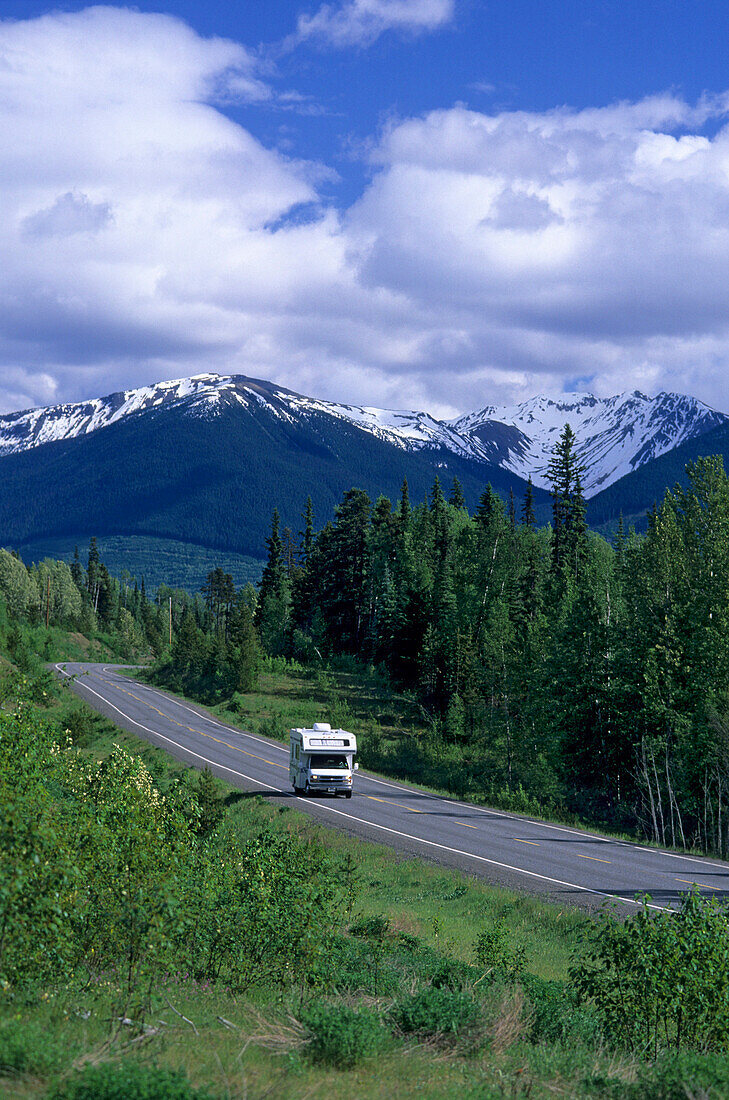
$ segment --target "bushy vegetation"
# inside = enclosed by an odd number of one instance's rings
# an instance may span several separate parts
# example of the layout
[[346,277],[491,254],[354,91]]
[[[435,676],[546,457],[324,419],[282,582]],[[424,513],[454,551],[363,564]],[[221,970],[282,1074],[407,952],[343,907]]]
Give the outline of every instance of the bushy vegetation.
[[[25,1095],[69,1100],[160,1097],[180,1100],[249,1095],[251,1079],[293,1099],[328,1074],[330,1095],[345,1096],[349,1071],[358,1073],[358,1095],[372,1095],[382,1075],[402,1095],[500,1095],[551,1096],[556,1085],[574,1096],[676,1096],[692,1075],[719,1098],[726,1064],[711,1053],[726,1051],[724,990],[725,910],[693,896],[677,916],[639,914],[626,922],[580,923],[590,932],[571,979],[544,976],[554,965],[534,952],[538,921],[551,921],[565,959],[578,919],[536,907],[533,925],[516,918],[529,908],[450,872],[397,861],[393,854],[336,835],[323,847],[324,830],[256,800],[234,800],[210,774],[191,777],[157,750],[144,747],[146,762],[129,750],[134,737],[100,729],[65,691],[8,671],[0,711],[0,803],[3,807],[0,882],[0,1081],[22,1082]],[[201,1071],[188,1051],[206,1050],[211,1041],[217,1057],[229,1058],[225,1072]],[[78,707],[76,740],[67,737],[62,723]]]
[[607,1035],[617,1044],[655,1058],[661,1049],[708,1051],[725,1050],[729,1041],[729,910],[714,898],[704,898],[695,891],[685,895],[680,911],[654,914],[646,907],[630,920],[622,922],[614,918],[604,920],[572,976],[575,990],[585,999],[593,1003]]
[[289,835],[258,835],[242,841],[224,830],[199,829],[201,808],[195,796],[202,788],[178,784],[162,795],[142,761],[117,746],[101,763],[78,752],[60,729],[39,716],[21,680],[17,697],[0,715],[0,946],[0,983],[9,990],[58,980],[81,971],[89,977],[106,970],[118,975],[122,1012],[161,971],[182,970],[201,980],[221,981],[238,990],[259,982],[284,981],[289,972],[315,973],[317,955],[325,954],[338,918],[340,901],[335,871],[323,850]]
[[184,1074],[176,1071],[129,1062],[121,1065],[108,1063],[86,1066],[50,1092],[48,1100],[214,1100],[209,1092],[192,1087]]
[[302,1015],[302,1021],[311,1034],[307,1052],[313,1061],[323,1063],[339,1069],[350,1069],[367,1057],[381,1052],[388,1044],[389,1037],[380,1014],[376,1011],[362,1007],[357,1009],[338,1003],[319,1002],[310,1006]]

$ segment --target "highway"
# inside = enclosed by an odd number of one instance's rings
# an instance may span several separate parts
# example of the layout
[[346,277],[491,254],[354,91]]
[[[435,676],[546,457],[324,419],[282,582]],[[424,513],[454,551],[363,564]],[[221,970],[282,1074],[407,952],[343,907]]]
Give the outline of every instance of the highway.
[[199,769],[206,767],[235,787],[259,794],[275,803],[310,813],[326,825],[344,829],[352,835],[386,844],[406,855],[419,856],[511,888],[544,894],[566,904],[595,908],[612,898],[623,912],[634,910],[637,896],[648,893],[655,909],[675,908],[682,894],[696,885],[704,895],[729,898],[729,864],[630,843],[555,824],[551,824],[450,799],[361,771],[356,774],[353,798],[296,797],[288,783],[288,746],[230,727],[199,707],[122,675],[113,665],[70,663],[55,665],[57,672],[84,701],[119,726],[164,749],[179,760]]

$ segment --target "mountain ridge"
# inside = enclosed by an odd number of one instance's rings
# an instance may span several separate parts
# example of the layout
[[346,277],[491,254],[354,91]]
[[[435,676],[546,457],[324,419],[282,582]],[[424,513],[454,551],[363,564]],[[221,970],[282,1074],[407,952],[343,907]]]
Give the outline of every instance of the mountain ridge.
[[652,398],[638,391],[601,399],[589,394],[563,394],[559,399],[540,395],[514,406],[489,406],[449,421],[438,419],[421,410],[395,410],[345,404],[308,397],[271,382],[240,375],[201,374],[119,392],[86,401],[25,410],[0,416],[0,458],[94,432],[143,412],[179,408],[196,417],[214,417],[233,403],[249,409],[262,408],[290,424],[320,416],[351,424],[361,432],[410,452],[439,450],[492,467],[499,467],[542,488],[548,488],[547,467],[555,442],[568,420],[576,434],[576,452],[584,467],[583,488],[588,499],[636,469],[705,432],[729,422],[728,416],[687,395],[661,393]]

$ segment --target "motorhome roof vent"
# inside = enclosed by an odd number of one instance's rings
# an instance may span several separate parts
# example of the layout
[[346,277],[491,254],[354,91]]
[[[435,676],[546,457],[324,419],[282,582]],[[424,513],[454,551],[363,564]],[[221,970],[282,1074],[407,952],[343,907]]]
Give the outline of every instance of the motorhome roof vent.
[[329,723],[314,723],[313,730],[317,732],[331,732],[331,727]]

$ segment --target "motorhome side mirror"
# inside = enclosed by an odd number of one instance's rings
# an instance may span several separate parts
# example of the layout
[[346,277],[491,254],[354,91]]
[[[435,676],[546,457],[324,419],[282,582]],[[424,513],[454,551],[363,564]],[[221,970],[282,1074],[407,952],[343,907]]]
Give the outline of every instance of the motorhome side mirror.
[[359,764],[355,762],[353,766],[354,770],[358,770],[359,766]]

